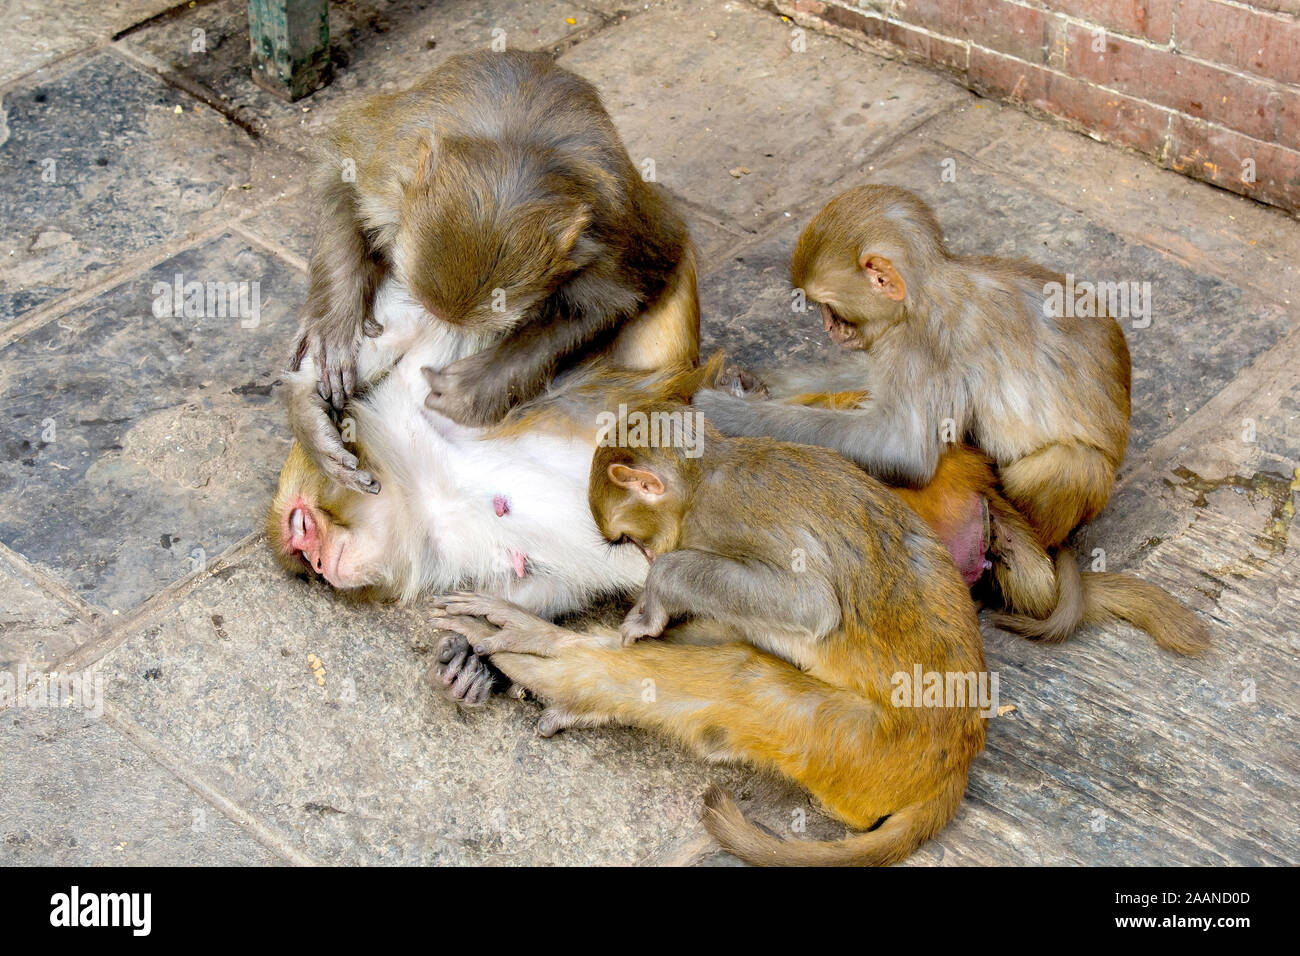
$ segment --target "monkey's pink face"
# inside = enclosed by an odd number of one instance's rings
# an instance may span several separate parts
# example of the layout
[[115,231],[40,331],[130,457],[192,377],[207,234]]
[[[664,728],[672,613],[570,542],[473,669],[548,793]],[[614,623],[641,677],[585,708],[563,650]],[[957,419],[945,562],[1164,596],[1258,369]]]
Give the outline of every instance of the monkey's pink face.
[[370,582],[364,570],[368,565],[365,544],[349,530],[331,521],[327,513],[301,495],[289,502],[283,513],[284,524],[281,535],[285,553],[322,577],[334,587],[344,589],[360,587]]

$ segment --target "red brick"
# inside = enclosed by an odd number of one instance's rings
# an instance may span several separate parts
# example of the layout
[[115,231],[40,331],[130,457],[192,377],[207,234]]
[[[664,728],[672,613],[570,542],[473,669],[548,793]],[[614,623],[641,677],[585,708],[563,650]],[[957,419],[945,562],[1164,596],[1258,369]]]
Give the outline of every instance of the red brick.
[[1279,107],[1276,142],[1288,148],[1300,150],[1300,92],[1292,90],[1282,90],[1279,95],[1280,102]]
[[1179,50],[1210,60],[1286,83],[1300,83],[1300,20],[1227,5],[1216,0],[1181,0],[1174,42]]
[[1126,145],[1152,156],[1159,154],[1164,143],[1169,113],[1165,110],[1139,102],[1121,94],[1105,92],[1085,82],[972,45],[968,69],[969,83],[977,92],[1031,106],[1069,120],[1095,132],[1104,139]]
[[1105,53],[1094,52],[1094,39],[1090,31],[1075,24],[1066,28],[1068,53],[1061,70],[1070,75],[1236,129],[1258,139],[1269,141],[1274,137],[1281,98],[1269,84],[1197,62],[1172,52],[1154,48],[1113,35],[1106,37]]
[[1110,31],[1148,39],[1166,45],[1171,37],[1172,29],[1174,0],[1043,0],[1043,5],[1052,10],[1062,12],[1105,28]]
[[820,16],[829,23],[889,42],[928,62],[963,73],[966,67],[967,49],[965,44],[951,39],[933,36],[915,29],[855,10],[828,4]]
[[1246,5],[1264,10],[1295,15],[1300,15],[1300,0],[1239,0]]
[[1046,36],[1051,15],[1036,8],[1000,0],[909,0],[905,5],[889,6],[888,11],[891,18],[959,40],[971,42],[1035,63],[1045,62]]
[[[1251,139],[1233,131],[1219,128],[1190,118],[1175,116],[1170,135],[1169,166],[1175,170],[1265,202],[1281,206],[1293,212],[1300,211],[1300,152]],[[1247,158],[1254,159],[1256,183],[1252,184],[1242,181],[1242,161]]]

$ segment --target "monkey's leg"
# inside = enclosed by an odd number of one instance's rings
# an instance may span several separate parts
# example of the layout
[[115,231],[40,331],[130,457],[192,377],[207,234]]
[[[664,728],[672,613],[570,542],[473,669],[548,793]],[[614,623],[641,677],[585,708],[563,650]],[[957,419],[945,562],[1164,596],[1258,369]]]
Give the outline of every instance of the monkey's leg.
[[693,244],[688,241],[682,259],[662,293],[643,313],[625,324],[611,344],[608,356],[613,365],[624,368],[651,371],[682,364],[694,366],[699,360],[700,322],[696,269],[696,254]]
[[[854,827],[867,827],[894,810],[891,790],[874,782],[893,774],[912,775],[919,755],[911,748],[901,756],[879,745],[875,729],[889,722],[874,703],[803,673],[795,667],[747,645],[737,643],[708,647],[645,641],[629,648],[611,648],[606,641],[535,642],[525,630],[507,627],[478,642],[511,679],[527,687],[575,725],[615,722],[659,732],[716,761],[743,761],[780,772],[806,787],[828,810]],[[454,628],[466,626],[463,618],[447,618],[445,625]]]
[[1045,546],[1051,548],[1062,543],[1075,527],[1092,519],[1106,504],[1110,495],[1116,469],[1099,450],[1088,446],[1056,444],[1050,445],[1000,468],[999,472],[1006,497],[1031,523]]

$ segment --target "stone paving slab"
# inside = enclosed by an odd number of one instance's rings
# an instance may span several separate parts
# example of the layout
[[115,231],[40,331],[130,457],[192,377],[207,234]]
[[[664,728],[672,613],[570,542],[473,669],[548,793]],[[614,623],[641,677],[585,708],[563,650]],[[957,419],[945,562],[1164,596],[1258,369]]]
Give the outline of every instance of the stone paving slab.
[[[431,695],[422,679],[436,635],[417,608],[350,606],[321,583],[290,578],[260,549],[199,587],[162,619],[152,623],[106,657],[107,699],[232,800],[271,824],[289,844],[317,860],[347,863],[631,863],[697,828],[698,800],[709,780],[743,784],[745,771],[707,766],[650,737],[630,730],[585,731],[543,740],[534,733],[537,707],[500,699],[483,710],[461,712]],[[309,654],[324,664],[323,684],[317,682]]]
[[56,75],[35,74],[3,96],[8,138],[0,138],[0,219],[6,223],[5,256],[0,259],[0,326],[141,251],[182,237],[220,204],[227,191],[246,181],[252,150],[246,134],[176,90],[107,52],[64,66]]
[[[546,49],[563,42],[565,38],[599,26],[604,18],[577,5],[536,0],[367,0],[330,4],[331,54],[335,78],[330,85],[290,105],[255,85],[250,76],[247,7],[245,0],[217,0],[170,20],[132,33],[126,42],[155,60],[162,69],[178,73],[208,92],[233,118],[298,145],[336,114],[340,105],[365,94],[403,88],[453,53],[490,46],[497,30],[509,46],[527,49]],[[203,51],[193,51],[194,30],[204,31]]]
[[173,0],[61,0],[57,4],[45,0],[8,0],[5,6],[5,29],[0,35],[0,86],[47,63],[80,49],[90,46],[173,6]]
[[853,170],[898,135],[971,95],[937,76],[874,57],[864,57],[839,42],[809,32],[804,53],[792,50],[792,24],[745,4],[685,1],[660,4],[579,44],[559,59],[562,64],[592,80],[600,89],[634,160],[654,159],[658,180],[731,228],[755,231]]
[[[0,423],[0,540],[101,608],[124,611],[193,571],[260,526],[258,511],[272,489],[288,445],[282,408],[271,396],[305,290],[305,277],[263,251],[228,236],[184,251],[62,317],[35,328],[0,351],[0,403],[8,412]],[[155,284],[173,288],[177,274],[190,283],[237,282],[259,282],[262,307],[254,328],[254,317],[179,318],[154,316]]]
[[190,866],[273,865],[284,862],[125,741],[103,721],[83,711],[16,708],[0,714],[0,865],[87,866]]
[[29,577],[25,570],[7,556],[0,555],[0,651],[0,672],[13,672],[19,664],[34,668],[48,669],[91,638],[91,630],[79,615],[78,610],[48,593]]

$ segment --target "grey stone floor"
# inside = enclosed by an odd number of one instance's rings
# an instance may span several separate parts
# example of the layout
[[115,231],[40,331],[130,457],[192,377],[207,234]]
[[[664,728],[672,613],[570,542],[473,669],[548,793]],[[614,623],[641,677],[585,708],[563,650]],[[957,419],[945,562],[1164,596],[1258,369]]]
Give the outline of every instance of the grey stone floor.
[[[465,714],[430,698],[419,681],[433,637],[420,608],[364,608],[274,570],[257,529],[288,439],[273,389],[304,287],[311,212],[303,193],[304,148],[348,97],[403,85],[452,52],[488,45],[496,28],[515,46],[550,49],[601,88],[634,158],[648,157],[688,211],[702,252],[705,341],[753,362],[822,351],[820,329],[789,324],[787,266],[796,231],[838,190],[869,180],[909,185],[933,202],[956,249],[1027,256],[1080,276],[1152,283],[1152,324],[1127,331],[1134,361],[1133,439],[1113,503],[1076,545],[1168,587],[1212,623],[1217,647],[1201,660],[1176,660],[1123,626],[1091,630],[1063,648],[1040,648],[988,630],[988,654],[1011,712],[993,721],[960,815],[910,863],[1300,863],[1296,716],[1300,708],[1300,564],[1294,522],[1300,455],[1300,223],[967,92],[936,74],[812,32],[797,53],[791,23],[754,4],[706,0],[628,5],[617,0],[333,3],[337,80],[298,105],[279,104],[249,82],[243,0],[77,2],[17,0],[0,26],[0,218],[5,246],[0,272],[0,671],[87,670],[103,679],[103,713],[20,706],[0,712],[0,863],[728,863],[695,821],[706,782],[726,782],[767,825],[783,828],[806,810],[809,836],[842,833],[792,788],[741,769],[711,768],[637,731],[585,731],[542,741],[531,732],[536,712],[507,701]],[[259,323],[153,317],[154,284],[177,276],[258,279],[264,304]]]

